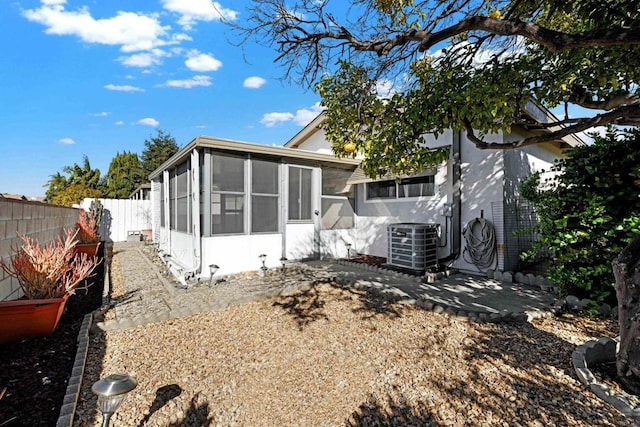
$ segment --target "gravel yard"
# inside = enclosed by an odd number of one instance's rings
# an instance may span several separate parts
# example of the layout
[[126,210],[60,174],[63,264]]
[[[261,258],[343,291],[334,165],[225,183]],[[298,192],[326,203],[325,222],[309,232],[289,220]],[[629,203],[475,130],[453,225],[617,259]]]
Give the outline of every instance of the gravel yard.
[[[364,291],[323,284],[292,296],[232,306],[222,310],[140,326],[132,329],[108,331],[93,336],[82,389],[75,418],[75,426],[99,425],[101,419],[89,387],[100,377],[120,371],[134,375],[139,384],[112,419],[113,425],[330,426],[370,426],[559,425],[632,425],[614,409],[606,406],[576,380],[569,359],[575,345],[593,337],[616,335],[615,323],[568,317],[536,320],[533,324],[488,324],[466,323],[408,306],[388,303]],[[114,290],[118,290],[118,274],[113,274]]]

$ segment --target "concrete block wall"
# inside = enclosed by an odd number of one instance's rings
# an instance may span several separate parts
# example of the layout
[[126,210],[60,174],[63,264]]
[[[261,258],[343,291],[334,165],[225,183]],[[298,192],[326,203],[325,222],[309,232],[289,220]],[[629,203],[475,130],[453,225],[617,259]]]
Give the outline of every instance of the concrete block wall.
[[[61,236],[64,228],[74,228],[78,217],[78,209],[50,205],[45,203],[15,200],[0,199],[0,256],[4,261],[8,261],[16,248],[20,248],[22,241],[18,236],[17,232],[38,240],[41,244],[45,244],[56,239],[56,237]],[[22,294],[18,282],[0,269],[0,300],[10,300],[19,298]]]

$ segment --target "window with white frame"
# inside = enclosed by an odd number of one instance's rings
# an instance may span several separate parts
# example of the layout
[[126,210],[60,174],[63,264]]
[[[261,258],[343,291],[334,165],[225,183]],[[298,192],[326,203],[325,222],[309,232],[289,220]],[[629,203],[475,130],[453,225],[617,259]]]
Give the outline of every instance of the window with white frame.
[[348,179],[352,173],[351,171],[332,168],[323,168],[322,173],[321,223],[321,229],[344,229],[353,228],[355,215],[354,209],[355,203],[355,192],[352,185],[347,184]]
[[187,161],[177,166],[175,179],[176,183],[176,225],[175,230],[183,232],[189,232],[190,230],[190,195],[189,164],[191,162]]
[[372,182],[366,184],[366,196],[367,200],[387,199],[396,199],[413,198],[431,196],[435,195],[435,179],[434,175],[426,175],[402,179],[398,182],[391,180]]
[[176,170],[174,167],[169,173],[169,229],[174,230],[176,226],[176,209],[175,205],[176,197]]
[[217,153],[213,153],[212,158],[211,191],[211,234],[244,234],[245,190],[245,159],[241,157]]
[[289,166],[288,199],[288,219],[292,221],[312,221],[311,199],[312,187],[312,170],[308,168]]
[[251,233],[261,233],[278,232],[279,188],[278,163],[260,160],[251,160]]
[[164,179],[162,174],[161,174],[159,179],[160,187],[160,225],[162,227],[166,227],[165,218],[165,198]]

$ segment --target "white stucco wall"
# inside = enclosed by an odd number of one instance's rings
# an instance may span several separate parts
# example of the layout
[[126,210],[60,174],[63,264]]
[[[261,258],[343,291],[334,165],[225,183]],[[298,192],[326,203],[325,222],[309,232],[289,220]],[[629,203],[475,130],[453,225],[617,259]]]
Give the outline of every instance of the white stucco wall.
[[282,243],[282,235],[276,232],[275,234],[253,235],[233,235],[202,238],[202,276],[208,277],[209,273],[208,265],[217,264],[220,268],[216,274],[218,276],[246,271],[258,271],[262,265],[258,255],[267,254],[265,265],[270,268],[281,266],[280,262]]
[[[461,225],[463,229],[473,219],[482,217],[494,224],[498,232],[502,229],[502,218],[494,218],[492,210],[492,203],[502,203],[504,183],[504,152],[500,150],[479,150],[462,132],[461,140]],[[462,237],[462,252],[460,257],[454,262],[453,266],[463,271],[480,272],[476,266],[466,261],[463,255],[466,243]],[[503,257],[503,236],[499,232],[496,238],[499,267],[500,269]],[[487,135],[485,139],[492,142],[500,142],[503,134]]]

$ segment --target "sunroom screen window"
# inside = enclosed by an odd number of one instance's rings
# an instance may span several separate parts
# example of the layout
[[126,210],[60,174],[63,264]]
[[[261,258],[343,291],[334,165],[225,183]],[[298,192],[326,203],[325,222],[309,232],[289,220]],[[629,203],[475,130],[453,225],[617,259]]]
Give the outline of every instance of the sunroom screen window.
[[278,198],[279,193],[278,164],[273,162],[258,160],[252,160],[252,177],[251,182],[252,186],[251,223],[251,233],[257,233],[278,232]]
[[176,170],[176,210],[177,214],[176,231],[189,232],[189,227],[190,223],[189,218],[189,162],[187,161],[179,165]]
[[245,205],[244,201],[245,195],[244,191],[245,185],[244,158],[214,153],[212,157],[212,180],[211,203],[211,218],[212,234],[239,234],[244,232],[244,213]]
[[312,219],[311,214],[311,169],[295,167],[289,167],[288,203],[288,220],[309,221]]

